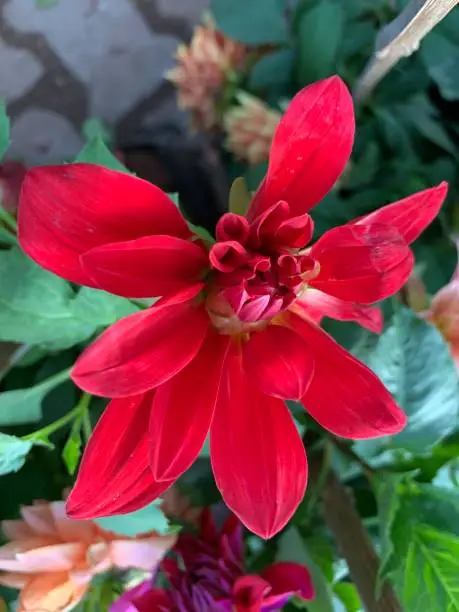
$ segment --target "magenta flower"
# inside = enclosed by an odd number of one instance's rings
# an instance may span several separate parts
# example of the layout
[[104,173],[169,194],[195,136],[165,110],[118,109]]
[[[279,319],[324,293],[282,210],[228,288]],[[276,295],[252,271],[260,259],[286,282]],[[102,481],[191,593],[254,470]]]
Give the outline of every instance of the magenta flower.
[[189,533],[182,533],[174,550],[179,557],[165,560],[161,566],[170,584],[169,589],[159,589],[145,582],[126,592],[113,605],[110,612],[265,612],[281,609],[294,594],[308,601],[314,598],[314,590],[309,571],[305,567],[295,563],[283,562],[272,564],[259,575],[245,575],[243,559],[242,525],[233,514],[228,518],[219,532],[216,527],[208,510],[202,513],[200,535],[196,536]]

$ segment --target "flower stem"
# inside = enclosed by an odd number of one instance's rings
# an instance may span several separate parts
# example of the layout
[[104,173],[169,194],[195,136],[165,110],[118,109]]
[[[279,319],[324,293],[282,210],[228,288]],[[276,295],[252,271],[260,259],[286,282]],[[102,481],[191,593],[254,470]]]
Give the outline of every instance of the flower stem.
[[89,404],[92,396],[88,394],[84,394],[89,398],[82,414],[82,426],[85,439],[86,443],[88,442],[92,434],[92,429],[89,411]]
[[324,504],[326,522],[335,539],[339,549],[348,565],[350,575],[360,595],[365,608],[369,612],[402,612],[402,608],[391,585],[386,581],[382,587],[380,596],[377,596],[378,573],[380,562],[360,517],[356,510],[351,496],[333,471],[329,471],[322,496]]
[[360,465],[365,475],[370,479],[376,474],[375,470],[364,460],[348,445],[339,439],[335,438],[332,438],[331,441],[338,451],[343,455],[349,458]]
[[314,485],[307,498],[306,512],[307,516],[310,516],[314,507],[320,499],[324,485],[326,481],[331,464],[331,454],[332,446],[329,440],[325,438],[323,446],[320,452],[320,462],[317,466],[317,470],[313,479]]
[[0,242],[2,242],[8,244],[12,246],[16,246],[18,243],[17,236],[12,233],[9,231],[4,227],[0,227]]
[[87,413],[88,407],[92,396],[84,392],[77,405],[66,414],[49,425],[42,428],[32,433],[22,437],[23,440],[34,440],[42,438],[46,438],[80,416],[84,419],[84,414]]
[[0,205],[0,219],[14,235],[15,234],[17,233],[17,222],[13,215],[12,215],[7,211]]
[[[386,581],[382,587],[380,597],[377,593],[378,575],[380,562],[360,516],[357,512],[352,498],[348,491],[340,481],[330,465],[331,457],[327,457],[330,452],[331,443],[335,446],[344,454],[360,464],[364,470],[367,476],[374,475],[374,470],[369,466],[346,444],[335,438],[326,439],[322,450],[313,456],[310,465],[310,474],[315,490],[319,491],[324,507],[325,521],[333,536],[340,551],[348,566],[350,575],[359,593],[365,608],[369,612],[402,612],[402,608],[391,585]],[[306,448],[322,440],[315,432],[306,431],[302,439]]]

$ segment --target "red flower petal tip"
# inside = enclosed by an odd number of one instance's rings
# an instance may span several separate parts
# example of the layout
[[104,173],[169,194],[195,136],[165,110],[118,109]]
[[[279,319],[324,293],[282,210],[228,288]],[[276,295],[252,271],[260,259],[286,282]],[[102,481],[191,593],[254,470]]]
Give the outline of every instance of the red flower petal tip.
[[313,600],[315,597],[315,591],[310,571],[304,566],[297,563],[284,561],[286,562],[278,562],[269,566],[262,572],[261,577],[271,585],[272,590],[272,594],[295,594],[299,596],[304,600]]
[[395,435],[401,432],[405,427],[408,421],[407,415],[395,404],[390,413],[390,417],[386,414],[386,420],[382,423],[380,431],[378,437],[382,435]]
[[351,154],[354,139],[355,125],[353,103],[350,92],[342,80],[337,76],[333,76],[305,87],[293,98],[276,130],[270,152],[268,171],[255,196],[248,211],[249,220],[254,218],[268,208],[281,200],[288,202],[292,216],[304,214],[320,201],[332,187],[341,174]]
[[448,184],[442,181],[439,185],[413,194],[403,199],[387,205],[369,214],[354,221],[357,225],[365,225],[374,223],[386,225],[396,229],[405,242],[409,244],[416,240],[419,236],[437,216],[445,200],[448,190]]

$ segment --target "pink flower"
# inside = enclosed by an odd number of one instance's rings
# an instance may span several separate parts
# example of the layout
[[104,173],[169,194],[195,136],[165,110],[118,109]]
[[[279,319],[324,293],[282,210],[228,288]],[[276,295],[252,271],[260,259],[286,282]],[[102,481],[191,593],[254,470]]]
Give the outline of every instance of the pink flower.
[[19,240],[25,252],[43,267],[69,280],[127,297],[163,297],[151,307],[117,322],[83,353],[73,370],[72,379],[87,392],[112,398],[86,449],[75,488],[69,498],[68,509],[73,517],[88,518],[135,510],[161,495],[194,461],[210,433],[210,455],[216,483],[228,507],[255,533],[268,538],[284,527],[304,496],[308,473],[305,449],[284,399],[300,400],[313,418],[334,435],[355,439],[395,434],[403,428],[407,419],[378,378],[315,324],[310,315],[312,289],[323,315],[362,322],[370,329],[380,325],[371,305],[399,291],[411,272],[414,259],[409,246],[437,214],[448,190],[445,184],[420,192],[326,233],[310,247],[314,224],[309,212],[335,184],[350,156],[354,135],[353,99],[342,81],[335,76],[305,88],[293,100],[275,132],[267,175],[253,198],[246,216],[227,213],[218,221],[215,244],[210,245],[193,235],[177,207],[160,189],[136,177],[85,164],[37,168],[29,172],[23,186],[19,218]]
[[135,568],[149,570],[160,562],[165,553],[175,544],[176,535],[160,536],[152,533],[133,538],[122,537],[106,531],[91,521],[77,521],[67,518],[64,501],[53,502],[38,502],[34,505],[21,508],[22,520],[7,520],[2,522],[3,533],[12,541],[0,548],[0,584],[21,589],[18,612],[35,612],[42,609],[48,612],[67,611],[74,607],[86,594],[92,577],[113,568]]

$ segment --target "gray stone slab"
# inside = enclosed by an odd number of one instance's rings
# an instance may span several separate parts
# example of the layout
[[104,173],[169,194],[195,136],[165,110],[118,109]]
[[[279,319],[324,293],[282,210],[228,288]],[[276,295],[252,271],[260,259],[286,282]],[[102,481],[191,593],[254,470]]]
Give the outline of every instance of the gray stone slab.
[[160,85],[164,73],[173,63],[172,56],[180,40],[174,37],[156,34],[149,29],[133,3],[128,0],[106,0],[95,5],[91,0],[62,0],[54,7],[44,10],[34,7],[30,0],[9,0],[4,11],[4,17],[7,23],[17,31],[42,35],[53,50],[66,66],[86,86],[89,96],[89,113],[114,123],[133,107],[137,101],[147,96]]
[[110,124],[124,142],[144,128],[164,122],[184,122],[185,118],[176,108],[174,89],[163,80],[164,72],[174,64],[173,56],[178,44],[189,39],[194,25],[208,4],[208,0],[59,0],[48,8],[40,8],[34,0],[0,0],[0,94],[6,98],[10,115],[13,120],[13,144],[7,157],[21,157],[36,164],[76,155],[81,144],[81,129],[85,118],[97,116]]
[[43,67],[36,57],[30,51],[23,49],[17,49],[6,45],[0,37],[0,96],[8,103],[26,94],[42,75],[44,71]]
[[199,22],[204,11],[208,9],[209,4],[209,0],[157,0],[157,6],[162,15],[168,16],[169,15],[176,17],[184,17],[191,23],[195,23]]
[[52,163],[57,163],[64,160],[71,160],[83,145],[83,141],[68,120],[63,116],[47,110],[30,108],[17,118],[13,123],[11,131],[11,138],[12,142],[8,154],[8,158],[21,159],[30,165]]

